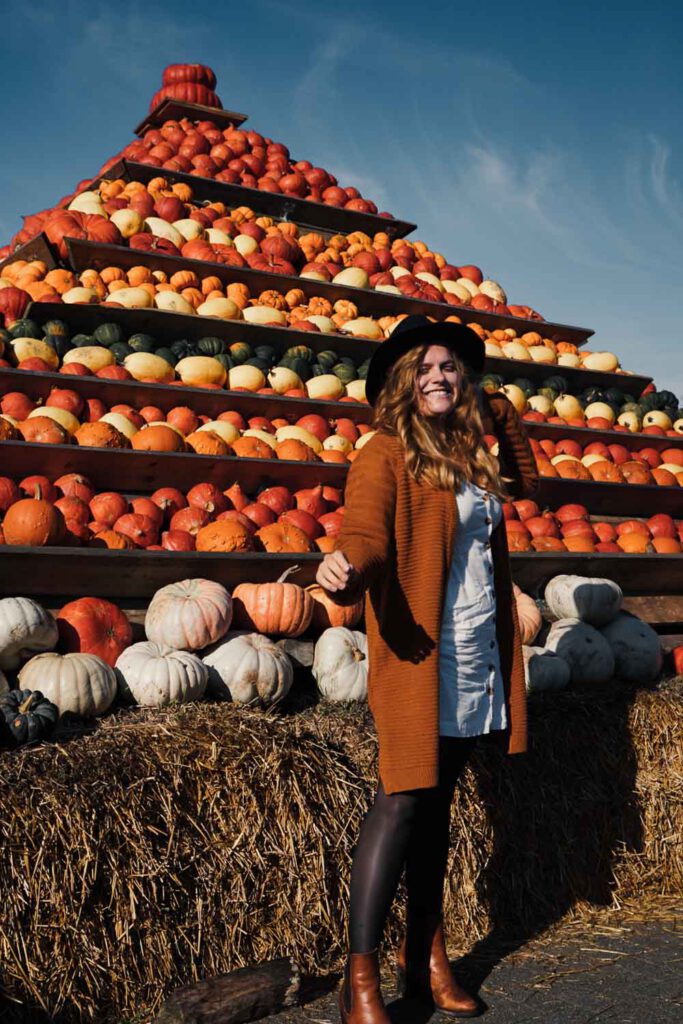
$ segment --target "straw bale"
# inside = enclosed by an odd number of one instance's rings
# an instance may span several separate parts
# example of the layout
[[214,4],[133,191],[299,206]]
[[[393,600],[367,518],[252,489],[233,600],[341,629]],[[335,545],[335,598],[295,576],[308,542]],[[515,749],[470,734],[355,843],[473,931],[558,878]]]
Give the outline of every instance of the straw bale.
[[[376,782],[376,743],[366,706],[309,705],[300,691],[278,714],[208,703],[154,710],[119,711],[98,723],[93,733],[0,756],[0,984],[7,996],[42,1009],[49,1020],[102,1022],[154,1011],[173,988],[238,967],[291,953],[305,971],[338,970],[343,959],[350,857]],[[526,757],[506,758],[486,744],[477,751],[455,797],[446,906],[448,937],[467,947],[489,933],[531,937],[568,915],[592,914],[596,905],[615,906],[636,899],[644,906],[683,893],[681,686],[641,692],[616,684],[601,691],[537,695],[530,704],[531,750]],[[402,914],[401,898],[395,904],[386,937],[388,947],[398,939]]]

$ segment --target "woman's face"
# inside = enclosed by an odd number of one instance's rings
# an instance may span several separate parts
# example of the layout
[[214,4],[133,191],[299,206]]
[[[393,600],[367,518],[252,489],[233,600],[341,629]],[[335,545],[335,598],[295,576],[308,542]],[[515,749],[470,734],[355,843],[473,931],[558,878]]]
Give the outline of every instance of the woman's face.
[[417,370],[416,385],[421,409],[426,416],[445,416],[455,408],[459,399],[462,375],[456,367],[454,356],[451,350],[441,345],[432,345],[428,349]]

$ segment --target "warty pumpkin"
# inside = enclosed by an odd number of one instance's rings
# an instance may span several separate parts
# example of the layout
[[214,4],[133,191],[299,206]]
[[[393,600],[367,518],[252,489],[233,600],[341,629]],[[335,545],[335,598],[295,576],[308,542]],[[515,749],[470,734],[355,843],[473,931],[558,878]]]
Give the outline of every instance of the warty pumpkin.
[[64,517],[58,508],[41,498],[38,490],[38,497],[23,499],[13,504],[5,513],[3,524],[5,543],[11,546],[47,546],[61,543],[65,537],[66,530]]

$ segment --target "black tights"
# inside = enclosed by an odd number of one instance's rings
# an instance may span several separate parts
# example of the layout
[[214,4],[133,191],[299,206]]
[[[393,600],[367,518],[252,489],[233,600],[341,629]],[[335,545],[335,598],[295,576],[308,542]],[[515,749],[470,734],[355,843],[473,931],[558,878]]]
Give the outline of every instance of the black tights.
[[351,953],[369,953],[379,946],[389,910],[405,866],[408,912],[415,914],[440,914],[449,845],[450,808],[456,784],[475,743],[475,739],[441,737],[439,748],[439,783],[437,787],[387,795],[380,781],[375,801],[364,821],[354,856],[351,877],[349,937]]

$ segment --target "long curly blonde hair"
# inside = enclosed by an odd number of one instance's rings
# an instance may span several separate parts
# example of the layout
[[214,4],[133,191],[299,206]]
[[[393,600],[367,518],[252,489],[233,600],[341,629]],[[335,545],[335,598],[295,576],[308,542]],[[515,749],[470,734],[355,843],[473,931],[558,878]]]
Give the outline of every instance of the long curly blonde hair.
[[386,382],[377,400],[373,422],[374,428],[399,438],[404,448],[407,467],[414,479],[442,490],[457,490],[464,481],[475,484],[505,500],[509,498],[497,459],[489,453],[484,438],[481,401],[477,390],[469,379],[467,368],[454,351],[454,365],[460,373],[459,397],[455,408],[443,419],[426,415],[420,408],[417,374],[430,346],[425,343],[410,350],[399,358],[389,371]]

